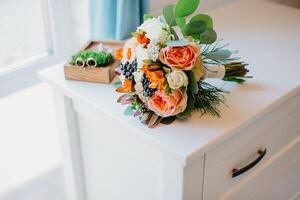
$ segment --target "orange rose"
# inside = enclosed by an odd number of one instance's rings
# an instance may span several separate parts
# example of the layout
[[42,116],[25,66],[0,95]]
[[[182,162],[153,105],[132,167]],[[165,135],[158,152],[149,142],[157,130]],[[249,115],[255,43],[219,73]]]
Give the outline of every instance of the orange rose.
[[200,50],[199,46],[195,45],[190,45],[186,46],[168,46],[162,49],[159,55],[159,58],[161,62],[165,64],[174,69],[185,70],[191,70],[195,65],[197,59],[200,54]]
[[150,110],[154,111],[157,115],[164,117],[174,116],[175,115],[180,113],[184,111],[187,105],[187,94],[182,92],[181,90],[174,90],[173,89],[172,94],[167,94],[162,90],[157,90],[153,95],[148,102],[148,106]]

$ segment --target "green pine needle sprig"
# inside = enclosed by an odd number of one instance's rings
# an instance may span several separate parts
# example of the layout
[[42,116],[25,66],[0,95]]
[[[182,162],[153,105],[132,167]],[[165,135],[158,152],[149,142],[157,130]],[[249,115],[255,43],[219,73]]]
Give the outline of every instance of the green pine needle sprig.
[[201,81],[199,82],[198,83],[199,89],[198,93],[194,95],[194,109],[197,111],[201,112],[202,115],[207,114],[209,114],[215,117],[220,117],[221,113],[218,107],[222,104],[225,104],[225,99],[223,94],[227,92],[208,83]]

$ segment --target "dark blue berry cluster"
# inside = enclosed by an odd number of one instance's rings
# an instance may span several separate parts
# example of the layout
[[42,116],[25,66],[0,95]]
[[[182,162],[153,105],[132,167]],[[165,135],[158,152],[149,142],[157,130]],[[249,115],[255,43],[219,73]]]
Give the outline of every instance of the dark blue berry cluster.
[[134,83],[134,78],[133,73],[137,71],[137,61],[135,60],[131,62],[129,62],[121,63],[120,69],[122,73],[125,77],[126,78],[130,80]]
[[144,79],[142,81],[143,86],[145,95],[148,97],[151,97],[153,94],[157,89],[155,89],[149,88],[149,86],[151,83],[145,76],[144,74]]

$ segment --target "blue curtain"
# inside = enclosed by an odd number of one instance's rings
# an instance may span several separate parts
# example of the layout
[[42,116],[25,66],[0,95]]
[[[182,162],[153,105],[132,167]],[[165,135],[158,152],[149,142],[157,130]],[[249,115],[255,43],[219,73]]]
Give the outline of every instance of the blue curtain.
[[149,0],[89,0],[90,16],[90,21],[91,35],[92,39],[115,39],[119,40],[126,39],[130,37],[131,32],[135,31],[137,27],[143,22],[143,15],[148,12],[149,8]]

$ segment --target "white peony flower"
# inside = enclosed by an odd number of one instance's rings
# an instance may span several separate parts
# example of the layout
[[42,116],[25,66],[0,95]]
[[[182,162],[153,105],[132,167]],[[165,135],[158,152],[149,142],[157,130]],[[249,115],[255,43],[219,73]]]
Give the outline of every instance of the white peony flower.
[[136,49],[137,66],[138,69],[142,68],[144,64],[143,60],[148,60],[151,58],[148,56],[147,49],[145,49],[140,45],[138,45]]
[[172,71],[169,75],[168,73],[167,79],[169,86],[172,89],[178,89],[182,87],[187,87],[188,83],[188,78],[186,74],[185,73],[185,72],[179,70],[176,70]]
[[148,55],[154,62],[157,61],[157,60],[159,56],[160,50],[159,39],[152,39],[148,45],[147,51]]
[[161,43],[163,43],[167,40],[169,33],[169,28],[168,24],[164,23],[159,17],[155,18],[147,19],[139,28],[138,26],[138,30],[142,30],[146,32],[146,37],[150,39],[151,40],[155,39],[159,39]]

